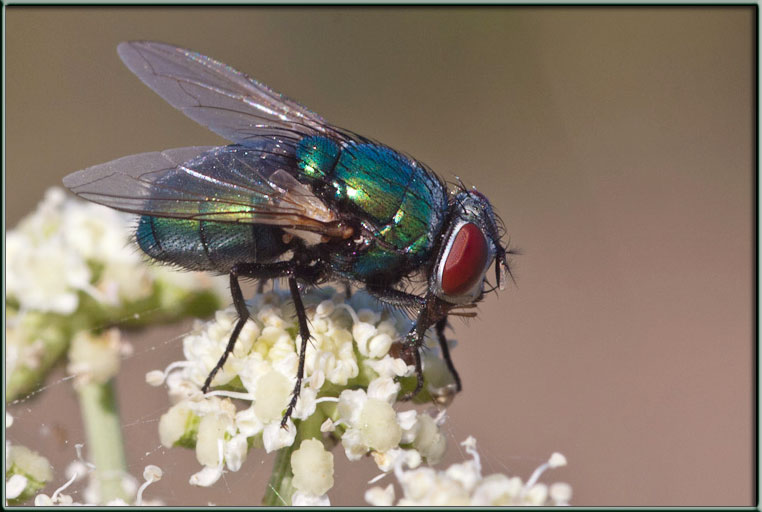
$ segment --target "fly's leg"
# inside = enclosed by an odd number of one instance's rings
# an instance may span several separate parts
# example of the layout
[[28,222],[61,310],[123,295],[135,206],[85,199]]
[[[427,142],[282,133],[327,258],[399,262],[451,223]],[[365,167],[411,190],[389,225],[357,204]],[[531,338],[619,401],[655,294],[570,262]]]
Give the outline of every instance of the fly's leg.
[[323,270],[319,265],[309,266],[310,259],[299,262],[292,260],[265,264],[252,263],[238,264],[233,267],[230,274],[231,292],[234,304],[239,318],[229,340],[225,351],[207,378],[202,389],[204,393],[208,392],[212,381],[217,372],[223,367],[229,355],[233,351],[237,339],[249,315],[238,280],[239,276],[261,280],[288,277],[291,294],[294,303],[302,341],[296,383],[293,391],[293,395],[282,420],[281,427],[286,428],[287,421],[293,412],[299,397],[304,373],[306,347],[310,336],[305,308],[302,301],[297,282],[297,278],[309,284],[315,284],[321,277]]
[[381,301],[391,305],[408,309],[418,309],[418,319],[416,323],[403,341],[402,353],[406,356],[404,359],[409,360],[409,355],[413,355],[417,381],[415,390],[403,396],[401,400],[409,400],[419,393],[423,387],[424,381],[420,351],[423,341],[423,335],[428,325],[419,330],[419,326],[425,325],[425,298],[396,289],[370,285],[366,290]]
[[207,377],[202,387],[202,392],[207,393],[215,376],[224,365],[227,359],[234,349],[238,336],[249,317],[249,313],[238,280],[239,276],[259,279],[261,284],[265,280],[284,276],[292,272],[294,266],[289,262],[278,262],[270,264],[260,264],[252,263],[235,265],[230,271],[230,287],[234,306],[238,315],[238,320],[232,332],[224,352]]
[[281,422],[281,428],[287,428],[287,422],[293,411],[300,395],[302,381],[304,376],[305,357],[306,353],[307,343],[310,337],[305,309],[301,297],[296,278],[290,277],[288,278],[291,295],[295,306],[301,340],[301,346],[299,354],[299,361],[296,379],[296,383],[292,393],[292,397]]
[[425,305],[426,301],[425,297],[420,296],[408,293],[403,291],[376,285],[368,285],[366,289],[372,295],[382,302],[395,306],[406,308],[412,308],[418,311],[422,309]]
[[447,324],[447,317],[444,317],[436,323],[435,328],[443,358],[456,383],[456,391],[459,392],[462,390],[462,384],[458,373],[455,368],[451,358],[444,331]]
[[437,333],[445,361],[456,381],[458,390],[461,389],[460,380],[451,359],[444,335],[444,331],[447,321],[447,313],[453,306],[442,301],[431,294],[424,297],[393,289],[370,285],[368,291],[382,301],[392,305],[416,311],[417,315],[416,323],[406,336],[403,342],[402,352],[407,356],[413,355],[416,373],[416,389],[402,397],[402,400],[409,400],[419,393],[423,388],[424,380],[420,350],[423,345],[424,334],[428,328],[435,324]]
[[410,400],[418,394],[422,390],[424,383],[424,377],[422,368],[422,364],[420,352],[420,348],[423,344],[423,337],[428,325],[426,325],[424,316],[422,312],[419,316],[418,320],[406,337],[403,343],[403,351],[413,354],[414,358],[416,377],[416,386],[413,391],[405,395],[400,399],[405,401]]
[[431,324],[428,320],[427,298],[379,285],[375,286],[372,284],[367,287],[368,292],[375,296],[381,301],[391,305],[417,311],[418,315],[416,323],[406,336],[402,344],[402,352],[408,356],[413,355],[417,381],[415,390],[403,396],[401,400],[409,400],[419,393],[423,387],[424,381],[420,349],[423,344],[423,337],[426,330]]
[[242,329],[249,317],[249,312],[244,299],[238,280],[238,276],[235,266],[230,275],[230,288],[234,306],[238,315],[238,320],[229,339],[228,343],[224,352],[216,364],[207,377],[202,387],[202,392],[207,393],[216,374],[224,365],[229,355],[233,351],[237,339]]

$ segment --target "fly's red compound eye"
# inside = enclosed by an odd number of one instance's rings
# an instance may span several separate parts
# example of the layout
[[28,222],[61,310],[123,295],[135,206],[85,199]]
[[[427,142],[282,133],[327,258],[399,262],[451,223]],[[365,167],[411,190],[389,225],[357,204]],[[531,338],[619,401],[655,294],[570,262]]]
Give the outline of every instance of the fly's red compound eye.
[[473,223],[465,223],[458,231],[446,257],[441,282],[442,291],[447,295],[456,296],[469,292],[478,282],[482,277],[487,263],[488,251],[487,242],[480,228]]

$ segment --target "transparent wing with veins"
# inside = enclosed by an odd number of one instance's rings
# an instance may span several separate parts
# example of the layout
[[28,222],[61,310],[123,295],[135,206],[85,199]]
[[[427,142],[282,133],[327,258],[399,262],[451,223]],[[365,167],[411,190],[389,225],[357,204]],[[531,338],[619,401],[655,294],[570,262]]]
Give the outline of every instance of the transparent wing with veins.
[[268,137],[324,134],[340,139],[344,137],[339,129],[330,126],[323,118],[301,105],[270,89],[265,85],[222,63],[193,51],[162,43],[145,41],[122,42],[118,47],[118,53],[125,65],[147,85],[169,103],[192,119],[231,141],[245,145],[259,138]]
[[238,223],[275,225],[288,229],[319,234],[331,238],[346,238],[352,233],[325,204],[287,171],[293,165],[288,156],[276,152],[260,141],[259,147],[235,146],[182,148],[129,156],[79,171],[64,178],[64,185],[85,199],[120,210],[136,214],[185,219]]

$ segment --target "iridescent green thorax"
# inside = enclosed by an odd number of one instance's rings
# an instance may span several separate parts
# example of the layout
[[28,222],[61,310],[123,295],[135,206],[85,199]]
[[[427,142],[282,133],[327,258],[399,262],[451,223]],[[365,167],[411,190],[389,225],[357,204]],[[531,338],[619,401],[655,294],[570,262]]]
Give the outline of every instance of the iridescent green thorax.
[[429,257],[437,235],[440,231],[447,207],[447,191],[438,179],[414,161],[384,146],[365,143],[355,143],[342,147],[326,137],[314,136],[302,140],[297,149],[298,166],[309,176],[328,184],[331,191],[324,199],[334,201],[344,211],[348,211],[363,219],[363,227],[372,233],[374,241],[360,256],[351,258],[347,265],[339,254],[333,263],[337,271],[354,278],[366,278],[382,274],[391,269],[414,268]]
[[333,169],[340,152],[339,146],[334,142],[326,137],[318,136],[304,138],[300,141],[296,151],[298,166],[309,178],[325,178],[327,174]]

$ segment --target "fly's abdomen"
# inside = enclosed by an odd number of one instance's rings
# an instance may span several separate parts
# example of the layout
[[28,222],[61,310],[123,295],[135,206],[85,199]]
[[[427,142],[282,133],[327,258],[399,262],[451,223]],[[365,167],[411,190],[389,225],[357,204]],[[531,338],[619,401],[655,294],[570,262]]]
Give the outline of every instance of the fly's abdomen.
[[150,257],[159,261],[176,265],[190,270],[228,272],[238,263],[266,262],[275,259],[285,251],[285,245],[282,240],[283,231],[276,227],[261,225],[228,223],[147,216],[141,216],[136,233],[136,239],[139,246]]
[[342,147],[326,137],[315,136],[303,139],[297,150],[298,165],[305,174],[329,185],[331,197],[343,208],[365,220],[364,227],[372,232],[376,242],[364,252],[346,261],[343,255],[337,253],[337,270],[357,278],[371,278],[393,269],[416,267],[428,257],[443,223],[447,204],[447,191],[438,179],[414,161],[384,146],[373,144],[352,144]]

